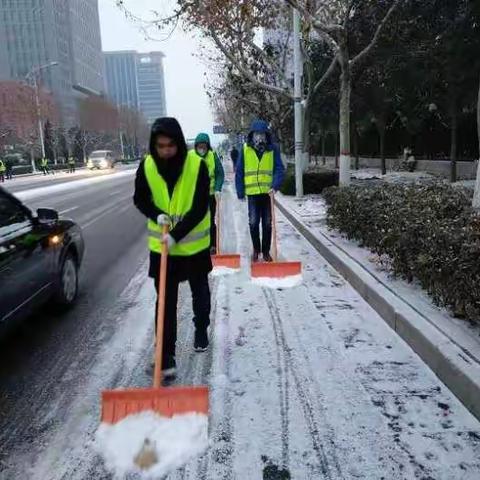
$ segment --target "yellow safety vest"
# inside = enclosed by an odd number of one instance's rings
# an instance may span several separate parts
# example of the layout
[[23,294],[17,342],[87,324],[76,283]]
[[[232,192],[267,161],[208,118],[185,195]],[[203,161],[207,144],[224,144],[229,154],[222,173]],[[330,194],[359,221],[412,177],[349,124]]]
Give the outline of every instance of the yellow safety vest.
[[[191,209],[195,193],[198,176],[202,159],[192,150],[187,156],[182,172],[174,188],[172,199],[170,197],[167,183],[159,173],[154,160],[149,154],[145,160],[144,167],[147,181],[152,195],[153,201],[157,208],[169,215],[172,220],[173,227],[182,220]],[[168,251],[170,256],[190,256],[209,248],[210,244],[210,212],[208,211],[203,220],[185,237]],[[162,249],[162,231],[156,222],[148,219],[149,243],[149,248],[152,252],[161,253]]]
[[215,155],[213,151],[211,150],[210,149],[205,157],[201,157],[196,151],[197,150],[191,150],[191,152],[195,153],[198,157],[204,161],[205,161],[207,167],[210,180],[210,195],[214,195],[215,191]]
[[47,167],[48,165],[48,159],[44,158],[42,159],[41,160],[41,166],[43,167]]
[[259,159],[255,150],[246,143],[244,146],[244,165],[245,191],[247,196],[264,194],[268,193],[272,187],[273,178],[274,158],[273,150],[264,152],[261,159]]
[[2,173],[6,171],[6,167],[3,161],[1,159],[0,162],[0,172]]
[[75,163],[75,159],[73,157],[69,157],[68,162],[70,165],[74,165]]

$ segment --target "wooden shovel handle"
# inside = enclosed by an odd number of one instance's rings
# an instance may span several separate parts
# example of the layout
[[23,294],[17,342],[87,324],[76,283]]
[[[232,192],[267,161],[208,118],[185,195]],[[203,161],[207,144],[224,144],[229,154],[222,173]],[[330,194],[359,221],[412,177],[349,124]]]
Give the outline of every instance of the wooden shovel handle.
[[219,255],[220,253],[220,198],[216,199],[216,254]]
[[276,262],[278,261],[278,252],[277,237],[276,226],[275,203],[275,195],[273,191],[270,194],[271,206],[272,228],[272,237],[273,257],[273,261]]
[[[162,381],[162,366],[163,344],[164,327],[165,305],[166,286],[167,276],[168,248],[167,242],[163,241],[160,263],[160,274],[158,294],[157,325],[156,337],[155,358],[154,375],[153,384],[154,388],[160,388]],[[169,231],[169,226],[164,224],[162,233],[164,237]]]

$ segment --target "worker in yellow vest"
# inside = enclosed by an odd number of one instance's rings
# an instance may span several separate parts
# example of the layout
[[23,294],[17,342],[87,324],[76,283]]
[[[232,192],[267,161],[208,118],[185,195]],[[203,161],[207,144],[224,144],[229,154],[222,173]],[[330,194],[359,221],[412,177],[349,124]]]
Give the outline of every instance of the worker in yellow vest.
[[[209,344],[208,333],[211,305],[208,275],[212,269],[210,251],[210,216],[209,209],[210,181],[206,164],[195,152],[188,152],[187,145],[181,127],[175,118],[157,118],[152,127],[150,142],[150,152],[141,163],[136,173],[134,200],[136,206],[148,219],[148,241],[150,253],[150,263],[149,276],[153,278],[157,289],[159,284],[159,267],[163,242],[167,242],[169,253],[166,296],[163,352],[163,375],[167,380],[175,376],[176,366],[175,357],[177,330],[177,306],[179,283],[188,281],[192,292],[195,333],[194,340],[194,351],[201,352],[207,350]],[[170,226],[170,232],[164,238],[161,231],[164,225]]]
[[5,174],[7,169],[5,163],[0,158],[0,182],[3,183],[5,182]]
[[42,158],[40,161],[41,170],[42,170],[44,175],[49,175],[47,174],[52,173],[52,174],[54,173],[50,171],[49,164],[49,160],[46,158]]
[[[285,170],[278,145],[273,143],[272,136],[267,123],[262,120],[255,120],[252,125],[245,144],[238,157],[235,175],[237,195],[240,200],[248,199],[249,224],[253,247],[252,261],[256,262],[260,260],[261,253],[265,262],[273,262],[270,254],[272,230],[272,217],[270,195],[279,190],[284,180]],[[262,223],[262,238],[260,238],[260,223]]]
[[216,247],[215,243],[216,235],[216,214],[217,202],[220,198],[224,182],[224,170],[221,162],[216,152],[212,149],[210,141],[209,135],[205,133],[199,133],[196,138],[194,147],[195,151],[205,162],[208,169],[210,181],[210,201],[209,201],[211,217],[211,229],[210,233],[211,237],[211,253],[216,254]]
[[71,154],[68,159],[69,173],[75,173],[76,163],[75,159]]

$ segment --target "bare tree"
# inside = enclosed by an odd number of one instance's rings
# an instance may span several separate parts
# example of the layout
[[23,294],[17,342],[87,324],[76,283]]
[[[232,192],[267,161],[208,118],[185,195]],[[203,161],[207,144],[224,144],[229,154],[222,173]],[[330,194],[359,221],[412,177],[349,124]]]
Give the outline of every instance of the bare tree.
[[283,0],[290,6],[299,10],[306,25],[314,29],[328,43],[334,54],[340,68],[340,94],[339,107],[340,117],[339,121],[340,141],[340,183],[347,186],[350,182],[351,153],[350,148],[350,118],[352,79],[355,74],[363,63],[371,54],[378,42],[387,24],[401,4],[401,0],[391,0],[390,5],[383,14],[378,17],[376,29],[373,33],[369,42],[358,52],[354,54],[350,51],[349,40],[349,35],[353,26],[352,20],[360,3],[373,3],[369,0],[361,2],[352,0]]

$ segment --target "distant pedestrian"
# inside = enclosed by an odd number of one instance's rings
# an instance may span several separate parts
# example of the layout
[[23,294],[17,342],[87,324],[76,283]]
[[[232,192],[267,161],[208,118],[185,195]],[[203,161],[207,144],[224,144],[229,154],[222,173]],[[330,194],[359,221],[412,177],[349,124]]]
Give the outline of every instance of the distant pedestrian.
[[41,170],[42,170],[44,175],[48,175],[50,172],[48,159],[46,158],[42,158],[40,162]]
[[3,183],[5,182],[5,177],[6,167],[4,161],[0,159],[0,182]]
[[230,157],[232,161],[233,165],[234,172],[236,171],[237,161],[238,161],[239,153],[238,149],[234,146],[231,151],[230,153]]
[[76,165],[75,158],[72,156],[70,156],[68,160],[69,169],[69,173],[75,173]]
[[209,135],[205,133],[201,133],[196,136],[194,148],[196,153],[205,161],[208,169],[210,180],[210,201],[209,201],[211,217],[211,228],[210,232],[211,242],[211,253],[216,255],[216,214],[217,202],[220,198],[224,182],[224,170],[218,154],[212,149],[210,141]]
[[13,162],[11,159],[7,159],[6,161],[5,159],[6,175],[7,180],[12,180],[13,178]]
[[[194,343],[194,351],[201,352],[207,350],[209,343],[207,328],[210,322],[211,302],[208,275],[212,268],[210,252],[210,222],[209,203],[210,181],[207,166],[194,151],[189,152],[182,130],[175,118],[160,118],[155,121],[152,127],[150,142],[150,153],[141,163],[136,173],[134,200],[135,206],[148,218],[148,240],[150,252],[150,263],[149,276],[154,279],[157,290],[159,285],[159,269],[163,242],[168,244],[168,262],[165,307],[163,352],[162,366],[164,378],[175,377],[176,365],[177,311],[179,284],[188,280],[191,289],[195,328]],[[162,235],[163,226],[168,226],[170,231],[166,236]]]
[[[273,260],[270,254],[272,231],[271,195],[280,189],[284,179],[285,169],[281,159],[279,147],[272,142],[272,135],[266,122],[262,120],[257,120],[252,123],[251,129],[237,163],[236,174],[236,186],[238,199],[242,200],[247,197],[248,201],[249,223],[253,247],[252,261],[257,262],[261,253],[265,262],[272,262]],[[262,225],[262,239],[260,239],[260,221]]]

